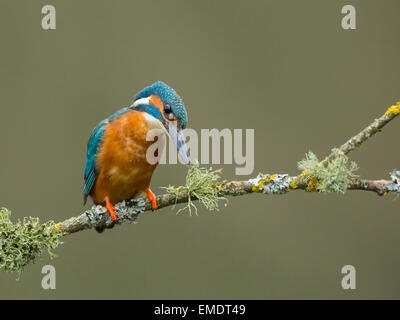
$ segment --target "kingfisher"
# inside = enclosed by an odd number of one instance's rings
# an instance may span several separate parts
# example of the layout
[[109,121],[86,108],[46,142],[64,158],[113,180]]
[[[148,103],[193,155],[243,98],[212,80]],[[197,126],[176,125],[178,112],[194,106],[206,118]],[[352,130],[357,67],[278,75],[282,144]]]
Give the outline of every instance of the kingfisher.
[[[106,119],[102,121],[93,129],[87,145],[87,154],[84,175],[84,184],[83,195],[85,204],[90,194],[94,204],[105,206],[113,222],[117,220],[114,205],[124,200],[141,197],[147,197],[151,202],[153,211],[157,208],[157,200],[150,188],[150,181],[159,161],[149,161],[147,151],[154,142],[146,138],[151,129],[161,129],[161,139],[157,152],[162,152],[165,146],[167,135],[174,142],[181,160],[186,164],[190,164],[185,138],[182,131],[187,125],[187,113],[183,101],[176,91],[164,82],[158,81],[143,89],[135,95],[129,107],[125,107],[117,111]],[[102,232],[105,227],[97,227],[97,231]],[[107,228],[113,228],[113,224]]]

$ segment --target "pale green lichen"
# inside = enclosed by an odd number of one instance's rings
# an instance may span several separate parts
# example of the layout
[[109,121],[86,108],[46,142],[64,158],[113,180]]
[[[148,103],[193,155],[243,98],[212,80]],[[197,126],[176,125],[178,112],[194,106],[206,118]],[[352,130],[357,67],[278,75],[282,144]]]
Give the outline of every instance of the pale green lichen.
[[334,192],[345,193],[349,185],[351,178],[356,176],[354,173],[358,168],[357,164],[349,160],[349,158],[341,151],[337,149],[333,149],[332,154],[326,164],[321,164],[316,155],[310,151],[306,155],[305,159],[298,162],[298,167],[302,172],[301,177],[304,178],[307,184],[306,191],[310,191],[327,192],[325,193]]
[[220,176],[221,169],[215,170],[204,168],[200,168],[198,164],[190,165],[186,178],[186,185],[177,187],[173,186],[164,187],[167,193],[174,196],[175,196],[176,201],[182,192],[187,192],[188,196],[188,202],[183,208],[179,209],[177,213],[187,209],[191,215],[192,209],[194,209],[197,216],[197,208],[192,199],[198,199],[209,211],[218,210],[218,200],[227,200],[226,198],[220,195],[222,188],[218,183]]
[[3,207],[0,211],[0,268],[7,272],[17,272],[19,279],[24,267],[30,263],[34,263],[42,254],[46,249],[51,258],[56,257],[50,249],[54,249],[62,243],[60,240],[62,233],[57,226],[52,220],[41,225],[38,218],[26,217],[21,221],[19,220],[14,224],[10,219],[11,212]]

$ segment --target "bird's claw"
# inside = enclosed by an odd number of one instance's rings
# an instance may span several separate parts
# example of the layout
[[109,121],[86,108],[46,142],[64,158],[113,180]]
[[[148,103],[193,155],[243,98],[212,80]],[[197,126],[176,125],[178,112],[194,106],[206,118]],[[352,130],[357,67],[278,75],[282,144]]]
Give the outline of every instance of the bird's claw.
[[147,198],[151,201],[152,205],[152,211],[156,210],[157,208],[157,200],[155,194],[148,188],[146,191]]
[[115,213],[116,209],[112,204],[107,196],[105,199],[106,203],[106,207],[111,217],[112,221],[117,221],[117,218]]

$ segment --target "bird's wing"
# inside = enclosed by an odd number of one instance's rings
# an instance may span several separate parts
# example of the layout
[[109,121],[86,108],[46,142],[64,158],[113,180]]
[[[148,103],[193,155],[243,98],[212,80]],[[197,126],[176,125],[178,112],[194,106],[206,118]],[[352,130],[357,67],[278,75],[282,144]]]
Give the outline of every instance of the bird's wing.
[[132,110],[132,107],[126,107],[117,111],[106,119],[100,122],[93,130],[89,139],[87,147],[87,154],[85,170],[84,177],[85,183],[83,192],[84,200],[85,205],[88,196],[94,184],[99,173],[98,169],[96,166],[96,159],[105,129],[108,123],[110,123],[122,115]]
[[107,124],[107,120],[103,120],[94,128],[89,139],[87,147],[87,151],[86,164],[85,168],[84,177],[85,183],[83,193],[84,199],[84,203],[86,203],[87,198],[95,182],[99,172],[96,166],[96,157],[98,153],[100,144],[105,131],[105,127]]

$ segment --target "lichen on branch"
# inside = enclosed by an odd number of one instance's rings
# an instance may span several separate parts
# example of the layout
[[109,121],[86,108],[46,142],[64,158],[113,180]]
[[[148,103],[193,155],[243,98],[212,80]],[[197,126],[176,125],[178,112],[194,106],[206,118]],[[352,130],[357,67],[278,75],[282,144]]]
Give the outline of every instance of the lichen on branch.
[[294,181],[290,178],[288,174],[265,174],[259,173],[257,177],[248,181],[252,184],[252,191],[257,192],[268,194],[283,194],[289,191],[291,188],[294,189],[296,188]]
[[387,187],[388,191],[397,192],[400,196],[400,170],[393,170],[390,174],[390,176],[392,180],[393,183],[389,184]]
[[205,168],[201,168],[198,164],[192,164],[189,168],[186,178],[186,182],[184,186],[177,187],[173,186],[163,187],[169,195],[175,196],[175,203],[177,203],[178,197],[182,192],[187,193],[188,200],[184,207],[179,209],[177,212],[178,213],[187,209],[190,215],[193,207],[197,216],[197,208],[193,201],[194,200],[199,200],[209,211],[218,210],[218,200],[228,200],[219,193],[222,189],[221,185],[219,184],[221,169],[215,170]]
[[305,158],[298,162],[298,168],[303,171],[300,175],[300,179],[304,179],[304,182],[307,183],[306,191],[313,191],[329,193],[334,192],[345,193],[350,184],[350,180],[356,176],[354,173],[358,168],[357,164],[349,159],[340,149],[333,149],[331,154],[325,163],[321,163],[315,154],[310,151],[307,153]]
[[393,106],[389,107],[385,113],[385,115],[399,115],[400,113],[400,101],[395,105],[391,105]]
[[63,243],[59,240],[63,233],[58,229],[53,221],[49,221],[43,224],[40,223],[39,218],[29,217],[25,217],[22,221],[18,220],[15,224],[10,220],[11,212],[3,207],[0,211],[0,268],[7,272],[17,272],[19,278],[25,266],[36,261],[42,255],[43,251],[47,251],[51,258],[56,257],[51,250],[56,248]]

